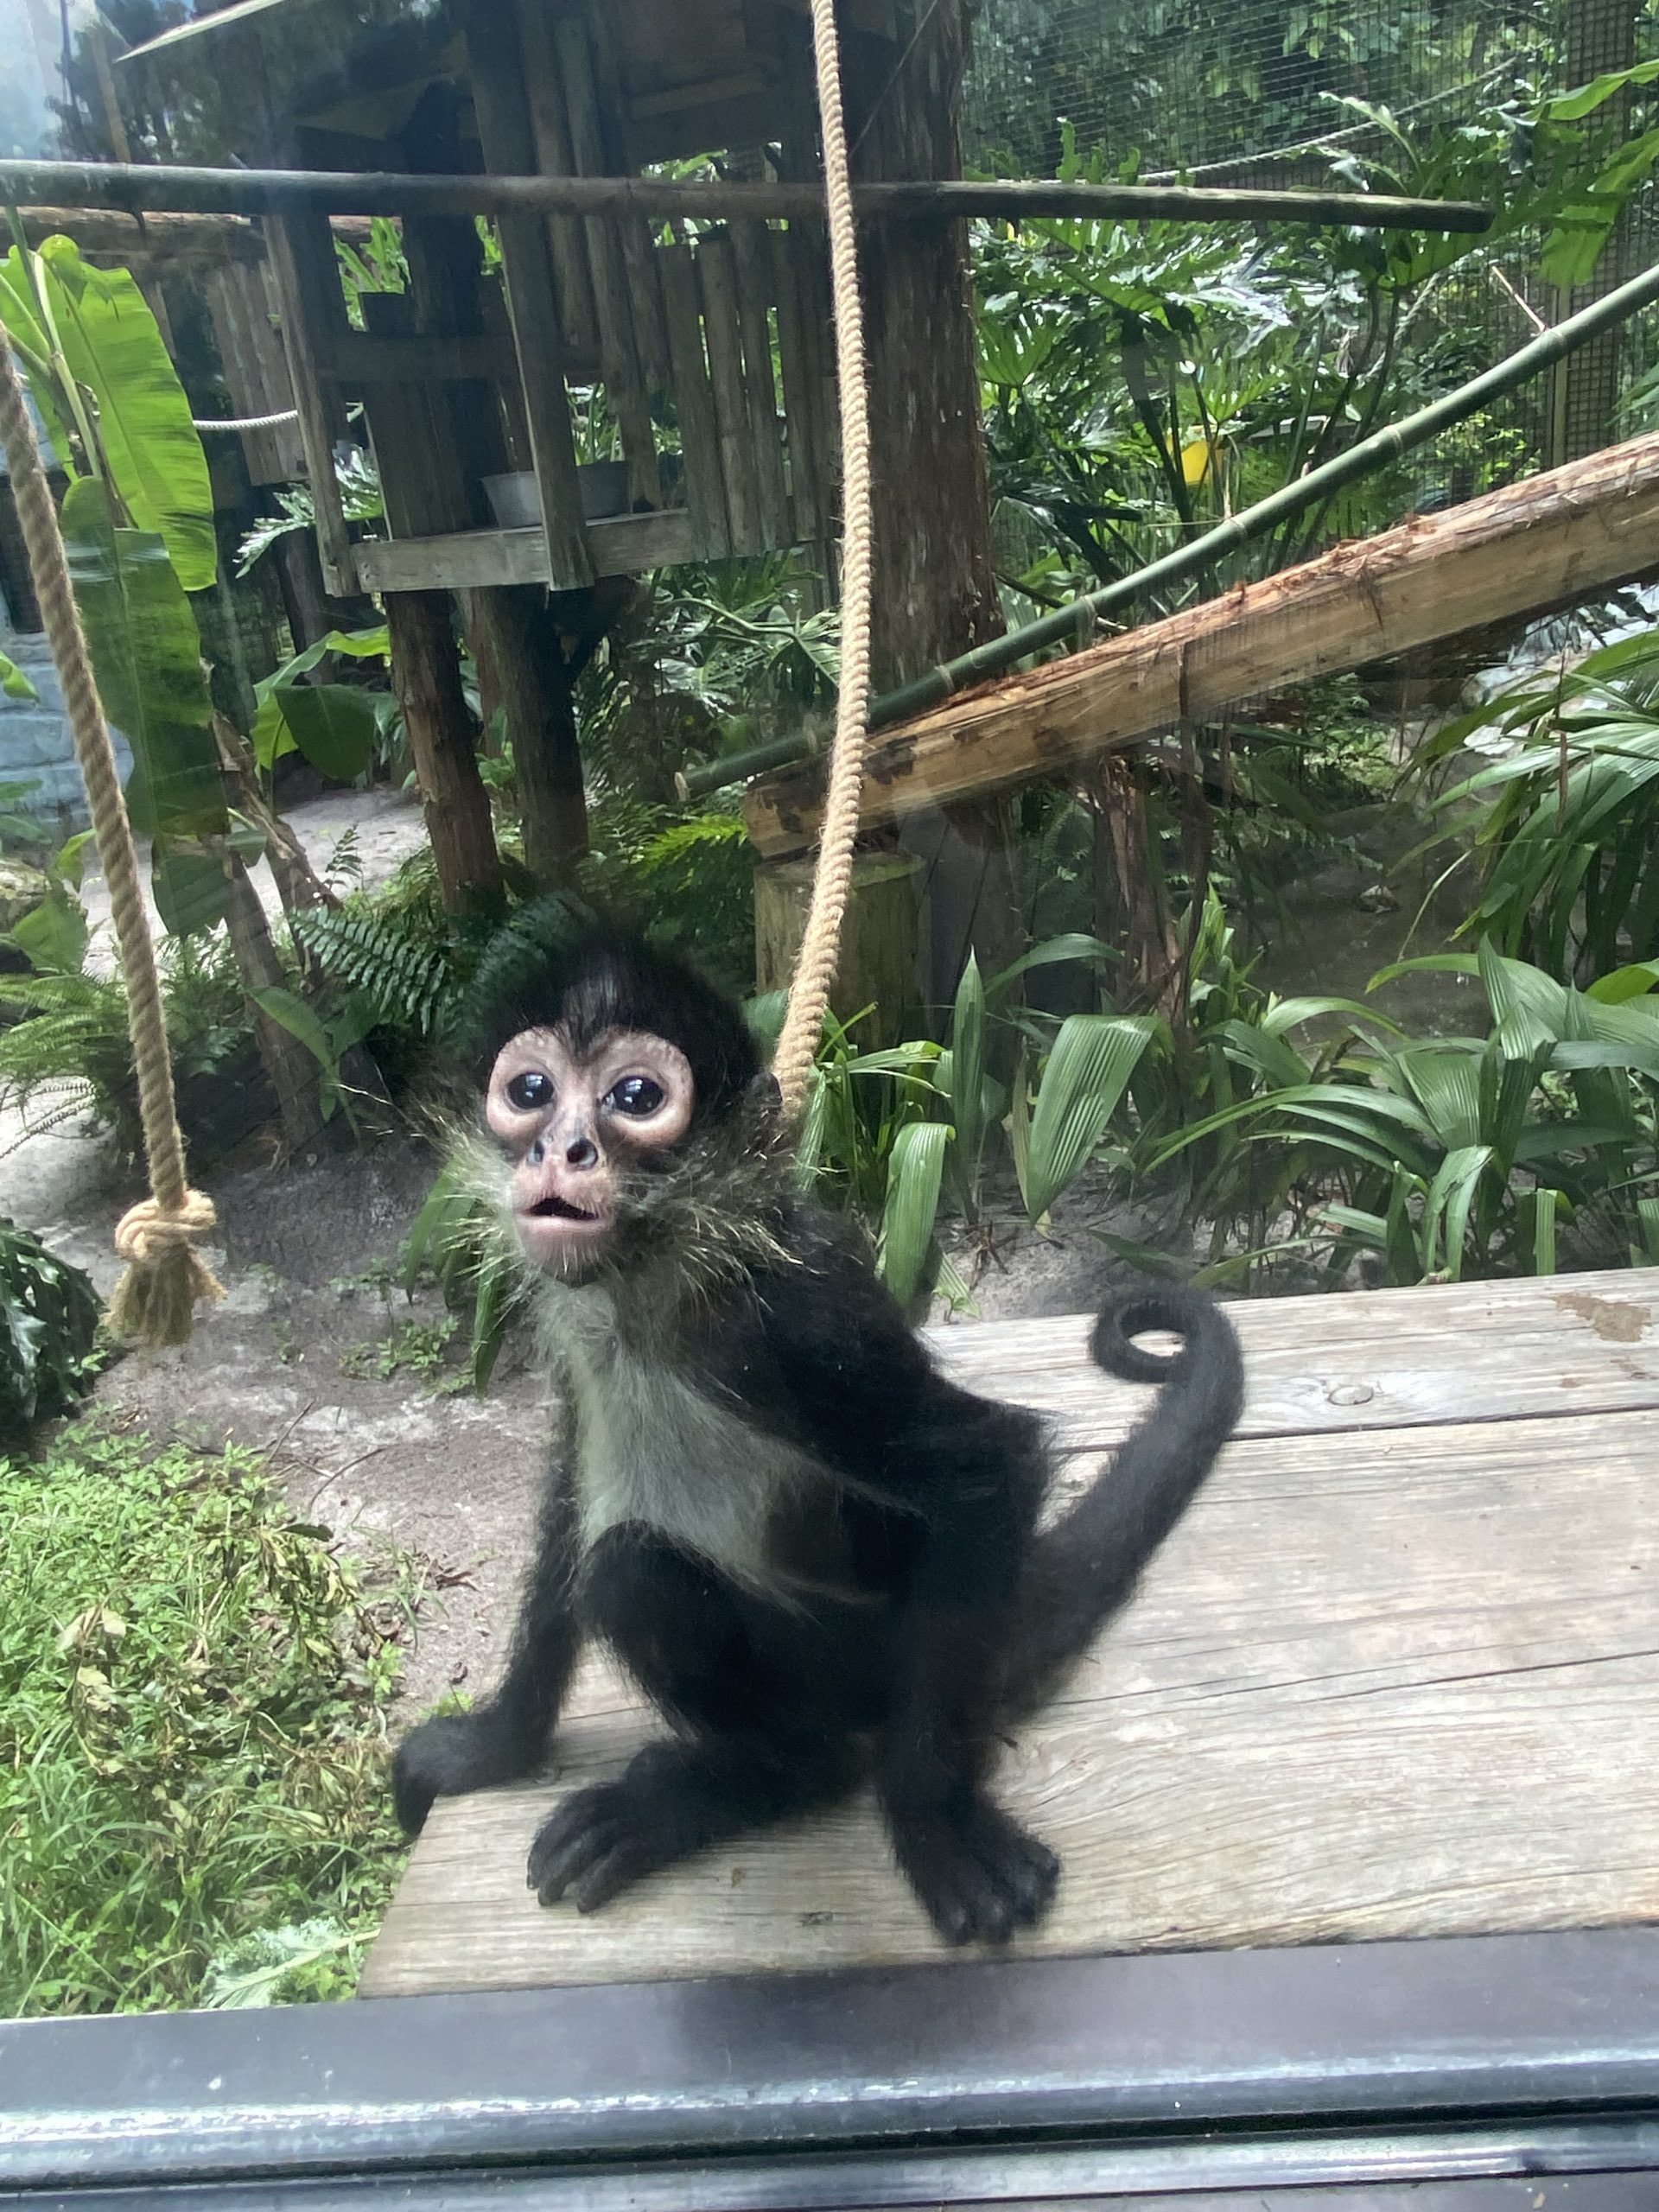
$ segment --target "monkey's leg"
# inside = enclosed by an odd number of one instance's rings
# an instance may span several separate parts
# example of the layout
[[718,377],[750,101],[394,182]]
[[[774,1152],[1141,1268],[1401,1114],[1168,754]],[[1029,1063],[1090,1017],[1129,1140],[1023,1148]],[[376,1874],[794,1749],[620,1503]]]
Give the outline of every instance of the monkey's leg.
[[436,1796],[461,1794],[522,1778],[539,1767],[581,1645],[572,1588],[575,1538],[571,1495],[563,1471],[555,1469],[505,1676],[492,1697],[468,1713],[435,1716],[412,1730],[399,1746],[393,1764],[394,1805],[399,1822],[410,1835],[419,1833]]
[[1052,1851],[991,1802],[982,1777],[995,1726],[995,1687],[1010,1627],[1011,1599],[1027,1529],[1025,1485],[988,1452],[979,1481],[961,1483],[951,1496],[942,1483],[931,1510],[927,1544],[907,1598],[900,1628],[894,1697],[878,1754],[875,1784],[897,1859],[938,1932],[948,1942],[1001,1942],[1043,1918],[1057,1887],[1060,1863]]
[[579,1910],[590,1912],[635,1882],[743,1831],[835,1801],[855,1783],[860,1764],[852,1738],[821,1684],[835,1672],[817,1661],[811,1625],[741,1596],[716,1573],[645,1530],[623,1527],[610,1530],[594,1548],[584,1573],[582,1607],[585,1622],[606,1641],[683,1738],[642,1750],[619,1780],[576,1791],[542,1827],[531,1852],[527,1880],[544,1904],[573,1890]]

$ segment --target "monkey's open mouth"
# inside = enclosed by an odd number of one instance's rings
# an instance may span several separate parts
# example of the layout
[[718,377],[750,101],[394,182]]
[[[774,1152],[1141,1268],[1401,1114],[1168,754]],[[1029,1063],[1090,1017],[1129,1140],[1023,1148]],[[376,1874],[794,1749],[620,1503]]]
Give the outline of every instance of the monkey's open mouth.
[[602,1217],[597,1213],[583,1211],[555,1193],[544,1198],[529,1210],[530,1217],[537,1219],[563,1221],[594,1225]]

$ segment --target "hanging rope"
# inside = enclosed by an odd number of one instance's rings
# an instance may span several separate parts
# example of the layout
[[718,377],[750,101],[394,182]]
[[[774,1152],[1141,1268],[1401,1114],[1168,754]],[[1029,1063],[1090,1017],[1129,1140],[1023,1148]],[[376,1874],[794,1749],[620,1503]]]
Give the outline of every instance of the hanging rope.
[[797,1117],[804,1100],[838,957],[840,933],[850,882],[867,741],[866,720],[869,687],[873,524],[868,387],[854,213],[833,0],[812,0],[813,39],[825,168],[843,480],[841,671],[836,722],[818,858],[804,937],[773,1065],[788,1120]]
[[115,1246],[128,1266],[110,1304],[109,1320],[116,1333],[158,1345],[188,1341],[195,1301],[223,1295],[221,1287],[192,1248],[192,1240],[214,1226],[212,1202],[187,1185],[157,973],[130,829],[109,735],[72,588],[63,541],[4,325],[0,321],[0,430],[35,588],[65,700],[102,867],[108,887],[127,999],[151,1196],[129,1211],[117,1228]]

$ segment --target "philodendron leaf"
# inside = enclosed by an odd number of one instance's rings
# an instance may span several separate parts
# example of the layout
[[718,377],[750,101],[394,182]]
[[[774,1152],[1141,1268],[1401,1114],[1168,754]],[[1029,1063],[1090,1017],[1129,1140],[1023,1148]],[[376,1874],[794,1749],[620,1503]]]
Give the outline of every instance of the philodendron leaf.
[[934,1232],[946,1148],[953,1133],[948,1123],[926,1122],[910,1123],[899,1131],[892,1147],[880,1239],[880,1273],[899,1303],[908,1303],[919,1287]]
[[114,526],[106,488],[95,479],[73,482],[64,499],[61,521],[73,586],[106,715],[132,745],[136,765],[128,791],[129,810],[140,834],[190,837],[224,832],[228,822],[220,766],[212,733],[212,704],[202,668],[200,639],[193,613],[159,536]]
[[367,772],[373,761],[377,726],[372,697],[364,690],[351,685],[276,685],[270,696],[295,745],[318,771],[335,782],[351,783]]
[[1037,1096],[1030,1132],[1026,1197],[1030,1218],[1039,1222],[1088,1160],[1105,1131],[1150,1037],[1148,1026],[1132,1018],[1074,1014],[1064,1023],[1052,1051]]
[[94,268],[67,237],[54,236],[42,242],[37,260],[69,372],[96,404],[98,437],[117,490],[135,528],[159,535],[187,592],[211,588],[218,571],[213,499],[207,463],[188,399],[147,302],[128,270]]

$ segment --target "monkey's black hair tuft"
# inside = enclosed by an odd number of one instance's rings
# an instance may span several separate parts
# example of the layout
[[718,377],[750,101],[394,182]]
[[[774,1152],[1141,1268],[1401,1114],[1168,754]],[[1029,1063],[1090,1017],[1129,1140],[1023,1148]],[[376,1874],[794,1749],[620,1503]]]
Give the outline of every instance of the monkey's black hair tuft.
[[684,1053],[693,1072],[698,1122],[721,1121],[734,1109],[763,1067],[762,1055],[740,1005],[686,964],[563,898],[549,898],[524,909],[493,939],[472,985],[458,1042],[481,1078],[505,1042],[525,1029],[564,1022],[578,1051],[618,1027],[649,1031],[665,1039]]

